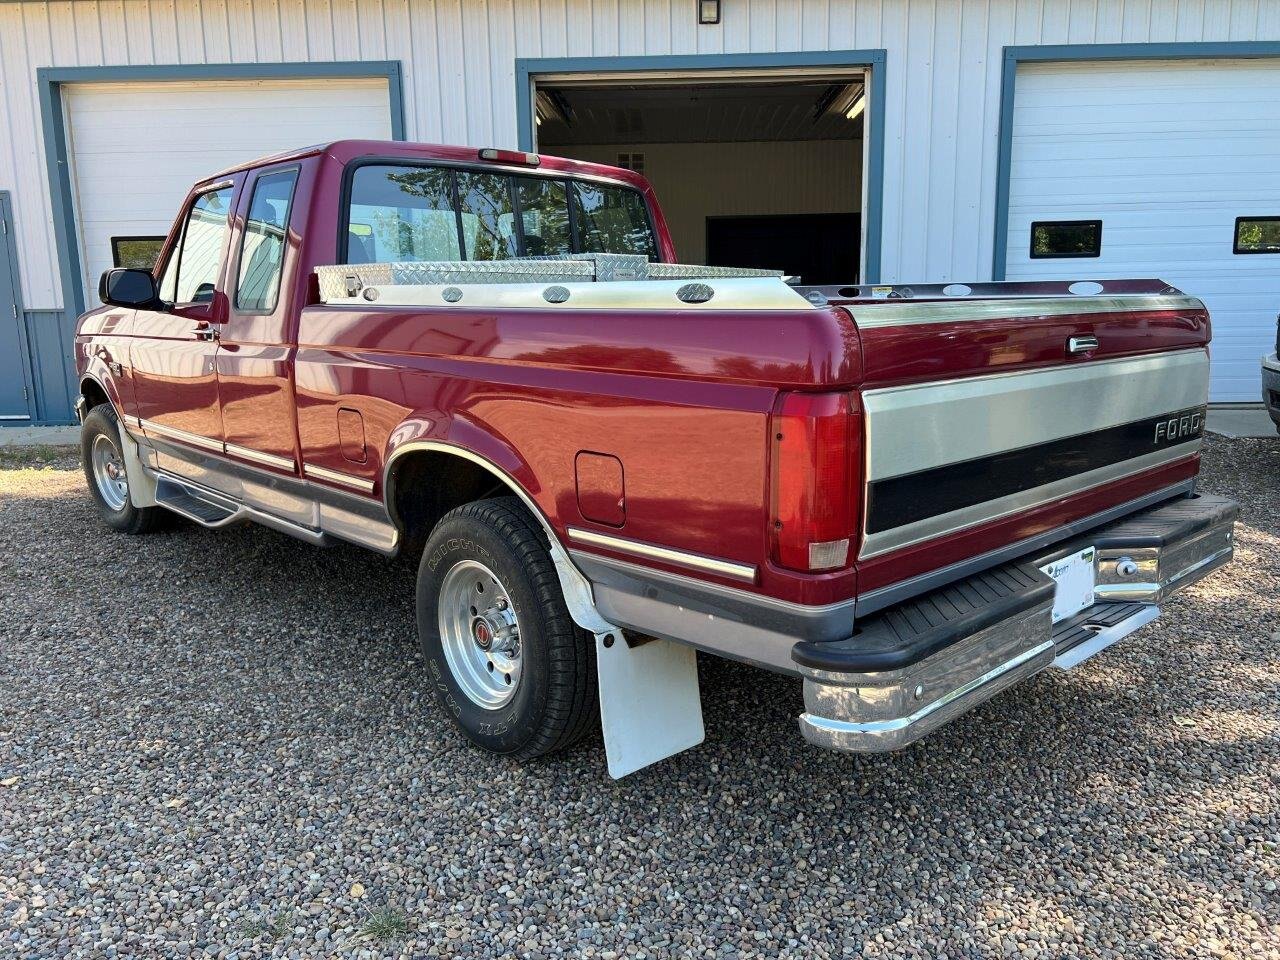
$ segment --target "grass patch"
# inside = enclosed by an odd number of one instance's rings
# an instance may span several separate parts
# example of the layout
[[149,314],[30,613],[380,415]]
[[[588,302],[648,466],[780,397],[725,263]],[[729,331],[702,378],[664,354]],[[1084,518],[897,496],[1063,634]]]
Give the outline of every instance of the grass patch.
[[264,936],[271,940],[283,940],[291,931],[295,912],[288,910],[279,910],[248,918],[241,922],[240,931],[245,938],[256,939]]
[[385,943],[400,940],[409,933],[409,923],[406,914],[401,910],[390,907],[384,907],[370,913],[361,928],[360,935],[363,939],[372,940]]
[[79,459],[79,448],[74,446],[53,446],[47,445],[15,446],[0,446],[0,468],[13,469],[28,467],[49,466],[56,464],[63,466],[68,461]]

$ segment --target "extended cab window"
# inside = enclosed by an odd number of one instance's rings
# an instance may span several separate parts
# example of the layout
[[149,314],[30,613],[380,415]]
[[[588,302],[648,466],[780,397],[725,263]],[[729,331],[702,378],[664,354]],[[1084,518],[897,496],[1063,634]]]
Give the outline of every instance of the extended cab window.
[[635,190],[592,183],[574,181],[574,212],[580,249],[584,252],[598,252],[642,254],[656,261],[656,252],[643,197]]
[[161,298],[176,304],[207,303],[213,299],[229,225],[228,219],[233,191],[231,185],[199,195],[193,203],[184,226],[180,247],[175,256],[171,256],[161,284]]
[[530,177],[514,177],[526,256],[560,255],[570,253],[572,249],[566,188],[564,181]]
[[485,261],[505,259],[519,255],[509,178],[507,176],[463,171],[456,174],[462,230],[466,259]]
[[259,176],[255,184],[242,239],[236,297],[237,309],[249,312],[271,312],[277,304],[291,200],[298,173],[296,168]]

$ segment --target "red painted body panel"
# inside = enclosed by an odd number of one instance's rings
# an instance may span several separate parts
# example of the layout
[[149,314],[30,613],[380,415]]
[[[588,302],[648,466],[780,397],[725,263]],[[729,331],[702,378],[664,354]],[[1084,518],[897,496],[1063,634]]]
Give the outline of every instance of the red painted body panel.
[[[1209,342],[1210,328],[1208,313],[1202,310],[1182,313],[1170,311],[1098,314],[1074,316],[867,328],[860,331],[864,365],[863,389],[923,381],[954,378],[1154,353],[1205,346]],[[1069,337],[1093,333],[1101,342],[1098,350],[1068,358],[1063,348]],[[856,320],[858,307],[848,307]]]
[[130,334],[131,342],[129,356],[134,385],[135,415],[147,421],[214,440],[222,438],[222,424],[214,356],[217,350],[217,342],[196,338],[196,324],[209,318],[210,312],[205,306],[171,312],[139,310],[134,313]]
[[[1063,343],[1073,333],[1096,332],[1105,345],[1091,360],[1202,346],[1210,332],[1204,312],[1093,315],[859,329],[850,318],[875,308],[856,301],[826,308],[774,312],[511,310],[328,307],[319,304],[313,267],[337,262],[343,168],[349,161],[370,156],[480,165],[476,149],[346,140],[248,164],[204,182],[235,179],[234,215],[218,302],[204,314],[219,323],[221,345],[193,338],[194,316],[154,311],[98,310],[86,315],[76,337],[80,371],[102,378],[125,412],[209,437],[367,481],[381,500],[384,467],[395,450],[418,439],[453,444],[491,461],[527,493],[562,539],[575,526],[756,567],[760,575],[751,590],[797,603],[829,604],[1031,536],[1195,475],[1198,457],[1081,493],[1062,501],[829,573],[808,575],[776,567],[769,558],[770,417],[783,391],[840,391],[1064,364]],[[278,308],[269,315],[240,315],[226,295],[227,277],[235,277],[250,184],[263,167],[299,166]],[[582,450],[616,457],[625,472],[625,510],[593,523],[579,509],[575,460]],[[677,259],[659,206],[647,181],[629,171],[545,157],[539,169],[626,182],[642,191],[649,205],[662,260]],[[339,410],[349,427],[358,416],[364,435],[363,459],[339,427]],[[659,561],[644,562],[686,576],[689,570]],[[741,582],[699,573],[699,577],[743,589]],[[114,377],[102,350],[124,365]],[[591,548],[633,562],[634,556]]]

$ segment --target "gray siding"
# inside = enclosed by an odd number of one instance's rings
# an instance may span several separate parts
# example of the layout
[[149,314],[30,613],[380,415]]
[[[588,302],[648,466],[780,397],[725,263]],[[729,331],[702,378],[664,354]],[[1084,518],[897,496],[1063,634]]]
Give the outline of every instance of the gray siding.
[[74,421],[74,401],[78,391],[76,386],[72,350],[75,321],[61,309],[25,310],[23,316],[27,344],[31,354],[31,362],[35,393],[32,406],[32,419],[34,423],[69,423]]

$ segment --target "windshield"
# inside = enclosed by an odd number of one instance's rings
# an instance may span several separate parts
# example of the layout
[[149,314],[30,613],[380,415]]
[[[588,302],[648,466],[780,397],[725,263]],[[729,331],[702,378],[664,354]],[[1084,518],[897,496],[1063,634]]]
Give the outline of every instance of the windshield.
[[627,186],[566,178],[521,175],[418,165],[364,164],[353,170],[348,200],[345,263],[493,260],[535,256],[550,257],[582,252],[638,254],[656,261],[657,248],[643,195]]

